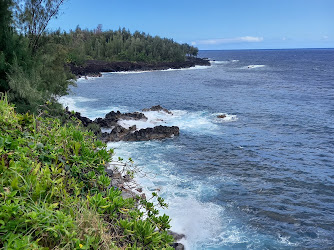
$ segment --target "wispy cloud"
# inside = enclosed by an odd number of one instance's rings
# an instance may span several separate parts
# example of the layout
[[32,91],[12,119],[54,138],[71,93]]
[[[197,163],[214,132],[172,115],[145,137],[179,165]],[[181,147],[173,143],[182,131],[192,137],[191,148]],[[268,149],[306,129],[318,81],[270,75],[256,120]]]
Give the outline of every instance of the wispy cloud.
[[243,36],[245,37],[227,38],[214,39],[202,40],[194,41],[193,40],[192,45],[216,45],[220,44],[237,43],[242,43],[255,42],[259,42],[263,41],[263,37]]

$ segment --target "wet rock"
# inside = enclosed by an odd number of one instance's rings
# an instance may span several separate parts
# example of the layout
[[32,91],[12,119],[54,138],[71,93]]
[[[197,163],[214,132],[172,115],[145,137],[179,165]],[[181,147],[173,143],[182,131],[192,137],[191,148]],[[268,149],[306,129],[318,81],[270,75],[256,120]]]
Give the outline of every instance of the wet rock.
[[160,106],[161,105],[155,105],[157,106],[153,106],[150,108],[141,110],[144,112],[151,111],[162,111],[172,115],[173,113],[167,109]]
[[[137,131],[136,124],[128,128],[122,127],[117,123],[121,120],[139,120],[146,121],[147,117],[142,113],[138,112],[128,113],[122,113],[119,111],[116,112],[112,111],[106,114],[104,118],[98,118],[93,121],[77,112],[75,113],[69,112],[67,108],[68,117],[75,117],[81,121],[83,125],[94,132],[101,140],[105,142],[114,141],[141,141],[156,140],[160,140],[173,137],[179,135],[179,128],[175,126],[170,127],[166,126],[157,126],[153,128],[149,128],[141,129]],[[156,111],[161,110],[168,113],[172,113],[158,105],[153,107],[150,109]],[[111,128],[111,132],[101,132],[101,128]]]
[[124,199],[131,198],[135,198],[137,195],[132,191],[127,189],[123,189],[121,195]]
[[106,142],[111,141],[117,141],[126,140],[125,138],[130,134],[136,130],[136,125],[131,126],[129,129],[127,129],[119,125],[116,125],[112,130],[110,133],[103,133],[102,136],[102,140]]
[[168,234],[172,236],[173,236],[174,240],[177,241],[182,240],[180,239],[187,237],[183,234],[179,234],[170,230],[168,230]]
[[226,115],[224,114],[220,115],[217,115],[217,118],[222,118],[220,119],[226,118]]
[[142,120],[146,121],[148,119],[147,118],[144,114],[139,112],[129,113],[125,113],[123,114],[119,111],[116,112],[112,111],[105,115],[105,118],[98,118],[93,121],[101,126],[101,127],[106,128],[110,128],[118,125],[117,122],[121,120]]
[[184,250],[185,248],[183,244],[181,243],[174,242],[176,243],[172,243],[171,246],[176,250]]
[[90,119],[86,117],[82,116],[81,115],[79,112],[70,112],[68,108],[67,106],[64,111],[68,114],[69,118],[75,117],[76,118],[82,122],[83,126],[87,127],[88,125],[93,123],[94,122]]
[[110,177],[113,177],[113,170],[108,168],[105,169],[107,175]]
[[155,140],[159,140],[173,137],[179,135],[179,128],[175,126],[170,127],[166,126],[160,126],[162,125],[151,128],[141,129],[139,130],[129,134],[123,138],[123,140],[128,141],[142,141]]

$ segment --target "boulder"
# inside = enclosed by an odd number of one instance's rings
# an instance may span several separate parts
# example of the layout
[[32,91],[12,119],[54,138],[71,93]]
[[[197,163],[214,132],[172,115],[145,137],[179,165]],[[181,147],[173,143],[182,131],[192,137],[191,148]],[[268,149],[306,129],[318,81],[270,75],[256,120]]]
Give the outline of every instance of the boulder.
[[123,138],[123,140],[128,141],[138,141],[159,140],[173,137],[179,135],[179,128],[176,126],[169,127],[160,125],[153,128],[140,129],[140,130],[129,134]]
[[179,241],[181,239],[187,237],[183,234],[179,234],[170,230],[168,230],[168,234],[172,236],[173,236],[173,237],[175,241]]
[[222,118],[220,119],[226,118],[226,114],[221,114],[223,115],[217,115],[217,118]]
[[174,242],[176,243],[172,243],[171,246],[176,250],[184,250],[185,248],[183,244],[181,243]]
[[162,111],[172,115],[173,113],[167,109],[164,108],[159,105],[155,105],[157,106],[153,106],[150,108],[141,110],[144,112],[151,111]]
[[125,140],[126,137],[130,134],[136,130],[136,125],[134,125],[130,127],[127,129],[119,125],[116,125],[112,130],[110,133],[103,133],[102,136],[102,140],[106,142],[111,141],[118,141]]
[[82,116],[81,115],[79,112],[75,112],[75,113],[69,111],[68,106],[67,108],[66,106],[65,111],[68,114],[69,118],[74,117],[75,117],[82,122],[83,126],[87,127],[90,124],[94,122],[90,119],[86,117]]
[[139,112],[129,113],[125,113],[123,114],[119,111],[116,112],[112,111],[105,115],[105,118],[98,118],[93,121],[101,126],[101,127],[106,128],[110,128],[116,126],[117,126],[117,122],[120,120],[147,120],[147,118],[144,114]]

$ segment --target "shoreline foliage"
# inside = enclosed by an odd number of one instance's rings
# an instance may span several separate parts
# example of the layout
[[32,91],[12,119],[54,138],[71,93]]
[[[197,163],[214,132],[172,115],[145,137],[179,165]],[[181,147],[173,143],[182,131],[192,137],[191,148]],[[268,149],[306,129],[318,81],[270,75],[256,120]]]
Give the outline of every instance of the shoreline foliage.
[[[106,145],[96,139],[93,133],[86,131],[76,119],[64,125],[57,119],[37,117],[33,115],[16,113],[13,105],[9,104],[5,95],[0,101],[0,248],[11,249],[79,249],[171,249],[170,245],[173,241],[173,237],[167,234],[170,220],[168,216],[159,214],[154,203],[142,198],[123,198],[119,189],[110,186],[111,179],[105,172],[106,163],[111,160],[113,150],[107,150]],[[162,198],[153,193],[153,197],[158,205],[163,207],[167,206]]]

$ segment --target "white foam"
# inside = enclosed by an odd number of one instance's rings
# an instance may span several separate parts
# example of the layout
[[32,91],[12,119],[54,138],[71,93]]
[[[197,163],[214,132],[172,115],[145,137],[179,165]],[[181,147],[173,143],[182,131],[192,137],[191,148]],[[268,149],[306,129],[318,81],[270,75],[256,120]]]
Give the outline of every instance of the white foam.
[[[84,76],[82,76],[76,79],[77,82],[81,82],[89,80],[90,81],[98,79],[99,77]],[[103,78],[103,73],[102,76]]]
[[111,72],[106,72],[102,74],[125,74],[123,75],[132,74],[151,73],[154,72],[164,72],[177,71],[190,70],[194,70],[207,69],[211,67],[212,66],[205,66],[195,65],[197,66],[186,68],[175,69],[171,68],[162,70],[156,70],[138,71],[129,71]]
[[[194,133],[198,134],[216,134],[219,130],[219,123],[236,122],[238,119],[237,115],[235,115],[224,113],[220,113],[210,114],[204,111],[190,112],[183,110],[171,110],[173,115],[166,113],[162,111],[151,111],[143,112],[148,119],[146,120],[122,120],[118,121],[118,124],[127,129],[135,124],[137,130],[148,128],[152,128],[159,125],[168,126],[178,126],[181,131],[185,131]],[[225,115],[225,118],[218,118],[217,115]]]
[[112,72],[108,72],[104,74],[139,74],[143,73],[154,72],[151,70],[147,70],[149,71],[128,71]]
[[[233,115],[225,113],[215,113],[214,115],[213,113],[214,119],[214,121],[217,123],[234,122],[238,120],[238,119],[237,115]],[[218,118],[218,116],[226,116],[223,118]]]
[[161,125],[156,122],[149,120],[146,121],[142,120],[122,120],[118,121],[118,124],[123,127],[128,129],[130,127],[134,125],[136,125],[136,130],[138,130],[148,128],[152,128],[156,126]]
[[197,248],[204,244],[212,243],[212,241],[217,241],[223,229],[221,220],[223,211],[223,208],[212,203],[201,203],[193,197],[178,197],[169,199],[165,199],[169,205],[167,212],[172,219],[171,224],[171,230],[186,235],[186,239],[182,239],[180,242],[184,244],[186,249],[192,249]]
[[239,62],[239,60],[229,60],[225,61],[211,61],[209,62],[213,65],[218,65],[227,64]]
[[210,63],[214,65],[219,64],[227,64],[231,62],[229,61],[210,61]]
[[63,105],[63,108],[68,107],[70,111],[74,110],[76,112],[82,113],[80,114],[91,119],[94,119],[100,117],[104,117],[108,112],[113,111],[127,112],[129,111],[127,107],[123,106],[109,106],[103,109],[99,109],[89,108],[87,104],[85,107],[80,107],[80,103],[91,102],[96,102],[99,100],[97,99],[89,98],[78,96],[63,96],[58,99],[59,103]]
[[[209,184],[211,181],[188,180],[182,175],[175,175],[170,171],[177,168],[172,162],[163,160],[163,153],[170,150],[183,150],[178,148],[173,144],[168,145],[153,141],[148,142],[137,142],[133,143],[125,142],[108,143],[108,147],[115,148],[115,158],[121,157],[127,160],[131,155],[137,165],[137,168],[147,173],[146,175],[137,174],[135,179],[142,187],[147,197],[151,197],[151,192],[155,191],[169,204],[168,209],[160,210],[160,214],[164,213],[168,215],[172,218],[171,225],[171,230],[186,235],[186,239],[179,240],[188,249],[205,249],[209,247],[217,247],[234,243],[246,242],[245,232],[240,231],[240,229],[231,225],[233,219],[226,215],[223,207],[211,202],[201,202],[198,197],[204,194],[217,194],[218,190],[214,186]],[[226,181],[226,179],[219,176],[219,181]],[[209,177],[210,180],[216,177]],[[154,150],[154,154],[150,153]]]
[[[192,112],[181,110],[171,110],[173,115],[163,112],[152,111],[143,112],[148,119],[147,121],[139,120],[122,120],[118,122],[122,127],[128,128],[136,124],[137,130],[144,128],[150,128],[161,125],[166,126],[179,126],[180,130],[197,133],[204,134],[208,133],[213,134],[217,132],[219,128],[216,121],[212,119],[211,114],[204,111]],[[227,118],[226,121],[231,118]]]
[[298,244],[296,243],[292,243],[290,240],[291,237],[289,236],[283,236],[279,234],[278,237],[279,241],[285,245],[290,246],[298,246]]
[[192,70],[198,70],[207,69],[211,67],[212,66],[207,66],[195,65],[197,66],[187,68],[173,69],[172,68],[165,70],[160,70],[163,71],[177,71]]
[[265,65],[249,65],[242,68],[245,69],[247,68],[248,69],[261,68],[267,66]]
[[101,128],[101,132],[104,133],[110,133],[114,127],[110,128]]
[[81,108],[77,105],[78,103],[91,102],[97,101],[97,99],[91,99],[83,97],[77,96],[71,97],[67,96],[63,96],[59,98],[58,97],[58,102],[64,106],[62,107],[67,107],[70,109],[68,110],[73,110],[77,112],[84,113],[88,110],[85,108]]

